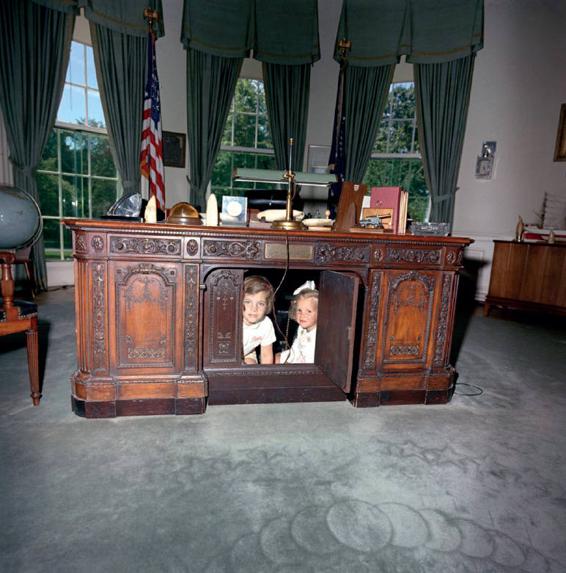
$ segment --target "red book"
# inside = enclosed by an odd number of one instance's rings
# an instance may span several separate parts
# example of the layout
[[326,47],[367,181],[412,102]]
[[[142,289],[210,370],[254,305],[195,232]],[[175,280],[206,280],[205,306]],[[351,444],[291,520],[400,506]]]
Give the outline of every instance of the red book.
[[393,209],[392,224],[392,229],[394,233],[398,233],[399,229],[399,216],[402,192],[402,187],[372,187],[370,195],[370,208],[382,208]]

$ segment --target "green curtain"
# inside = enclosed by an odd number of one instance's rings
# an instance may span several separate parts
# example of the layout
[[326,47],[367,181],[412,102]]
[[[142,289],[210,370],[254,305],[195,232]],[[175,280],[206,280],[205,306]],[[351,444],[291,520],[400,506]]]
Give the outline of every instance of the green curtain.
[[[147,37],[147,25],[144,19],[144,9],[149,8],[159,13],[159,19],[154,24],[154,31],[159,38],[164,34],[162,0],[78,0],[79,4],[84,7],[84,15],[90,22],[128,36]],[[44,2],[72,2],[77,0],[37,0]]]
[[265,62],[284,64],[298,64],[311,63],[319,59],[320,55],[318,31],[318,7],[317,0],[215,0],[211,2],[200,0],[184,0],[184,6],[181,39],[186,49],[191,48],[217,56],[240,58],[248,56],[252,48],[256,59]]
[[144,86],[146,71],[147,33],[143,37],[124,34],[92,22],[90,24],[96,70],[112,153],[117,168],[120,174],[124,195],[140,192],[140,169],[139,162],[143,117]]
[[302,171],[306,139],[306,130],[308,115],[311,64],[290,65],[263,63],[263,75],[265,87],[266,101],[274,149],[277,168],[282,170],[288,168],[288,141],[291,136],[294,140],[292,158],[292,167],[294,171]]
[[312,63],[320,59],[320,53],[318,27],[318,5],[317,0],[255,0],[255,13],[254,58],[263,62],[282,64],[303,64]]
[[206,53],[190,48],[187,51],[187,121],[190,163],[189,168],[190,202],[204,209],[206,189],[211,178],[214,164],[220,145],[227,117],[234,94],[243,58],[228,58]]
[[218,56],[227,57],[242,58],[248,55],[253,43],[254,23],[254,0],[214,0],[214,2],[206,2],[202,0],[184,0],[181,40],[186,49],[190,48]]
[[[1,0],[0,5],[0,104],[4,118],[16,186],[26,190],[40,203],[36,186],[35,171],[41,159],[43,148],[53,127],[62,93],[69,56],[75,14],[50,9],[27,0]],[[42,237],[34,246],[32,254],[37,288],[44,291],[47,287],[47,275]]]
[[419,128],[419,141],[427,185],[430,192],[432,205],[430,217],[431,221],[452,223],[456,188],[466,124],[474,66],[475,54],[449,62],[434,64],[415,64],[415,87],[417,98],[417,120]]
[[[337,35],[338,39],[345,38],[353,42],[347,59],[351,65],[362,66],[372,66],[398,62],[401,55],[406,55],[409,62],[416,63],[438,63],[460,58],[476,52],[483,47],[483,30],[484,0],[344,0]],[[339,60],[337,51],[334,59]]]
[[348,66],[345,72],[345,78],[343,112],[345,119],[345,180],[357,183],[362,183],[364,177],[388,97],[389,88],[394,74],[395,63],[380,66],[368,67]]

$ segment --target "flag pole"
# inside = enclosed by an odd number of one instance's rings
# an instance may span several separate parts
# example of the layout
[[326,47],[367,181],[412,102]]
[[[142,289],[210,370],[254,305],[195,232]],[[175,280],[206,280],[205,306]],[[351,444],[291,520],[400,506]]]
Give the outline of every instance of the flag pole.
[[148,27],[147,62],[147,71],[144,95],[142,136],[140,158],[140,165],[142,176],[142,189],[144,188],[143,179],[147,179],[147,188],[148,202],[153,195],[161,212],[165,213],[165,192],[163,158],[163,150],[161,124],[161,106],[155,52],[156,34],[154,30],[154,24],[160,20],[159,12],[148,7],[144,9],[143,15]]
[[341,188],[345,175],[345,123],[344,108],[345,86],[345,78],[348,61],[347,60],[348,53],[352,45],[350,40],[344,38],[337,41],[338,55],[340,66],[336,99],[334,122],[331,148],[329,160],[329,172],[336,175],[336,182],[332,184],[329,189],[328,200],[328,207],[331,212],[331,216],[335,217],[335,212],[341,192]]

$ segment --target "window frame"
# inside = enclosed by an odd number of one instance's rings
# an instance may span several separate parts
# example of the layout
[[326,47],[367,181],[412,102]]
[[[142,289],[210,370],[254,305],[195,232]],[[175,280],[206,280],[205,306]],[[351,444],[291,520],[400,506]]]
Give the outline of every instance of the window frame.
[[[56,221],[60,222],[68,215],[64,215],[63,192],[63,177],[76,177],[86,181],[86,188],[87,200],[86,204],[87,218],[91,218],[93,210],[93,181],[110,181],[114,183],[116,188],[115,201],[122,195],[122,186],[118,171],[114,165],[116,173],[115,177],[92,174],[92,149],[89,141],[86,152],[87,162],[87,173],[75,173],[64,170],[62,152],[63,148],[62,139],[65,132],[83,134],[87,136],[102,137],[108,139],[108,129],[89,125],[88,107],[89,91],[101,93],[99,89],[88,86],[88,82],[83,84],[69,81],[65,76],[65,86],[69,85],[83,89],[85,104],[86,115],[84,124],[67,122],[56,119],[51,133],[55,133],[57,140],[56,144],[57,170],[38,168],[37,173],[57,177],[58,209],[58,215],[42,215],[43,222]],[[66,261],[71,259],[72,249],[66,247],[66,230],[63,225],[59,223],[59,248],[45,247],[46,261]],[[93,47],[86,42],[74,39],[71,41],[84,47],[82,51],[85,74],[85,82],[88,75],[87,71],[88,57],[87,51]],[[37,188],[41,203],[41,187]],[[58,251],[58,256],[50,256]]]
[[[218,156],[215,161],[218,161],[220,154],[231,154],[229,155],[245,154],[258,157],[275,157],[271,135],[270,133],[270,146],[264,147],[258,147],[258,138],[260,122],[260,118],[264,117],[265,121],[270,122],[266,108],[264,113],[260,109],[260,94],[256,88],[255,107],[255,111],[243,110],[236,109],[236,90],[233,96],[222,138],[223,142],[227,130],[230,129],[230,140],[232,144],[221,143]],[[234,145],[234,140],[237,114],[250,117],[255,117],[254,128],[254,147],[242,145]],[[214,183],[211,177],[210,187],[211,191],[220,197],[224,195],[235,194],[240,195],[244,194],[246,190],[259,188],[257,183],[249,183],[244,187],[242,183],[234,185],[234,181],[231,177],[229,186]],[[261,83],[264,87],[264,79],[239,77],[238,83],[243,81],[255,83]],[[261,184],[261,188],[271,187],[265,184]],[[265,91],[263,88],[261,92],[265,98]],[[272,185],[275,189],[279,186]]]

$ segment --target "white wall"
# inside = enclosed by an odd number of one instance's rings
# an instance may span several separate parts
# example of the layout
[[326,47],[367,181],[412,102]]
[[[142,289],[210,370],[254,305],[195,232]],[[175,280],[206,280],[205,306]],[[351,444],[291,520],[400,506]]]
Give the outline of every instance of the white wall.
[[[486,0],[484,49],[477,54],[468,120],[455,205],[454,234],[473,237],[476,241],[468,250],[468,256],[486,263],[479,281],[478,298],[484,298],[487,291],[494,238],[513,238],[518,216],[522,216],[527,222],[536,220],[535,212],[540,210],[545,191],[566,196],[566,163],[552,162],[561,103],[566,101],[566,3],[559,0]],[[487,140],[497,140],[495,175],[490,182],[474,179],[475,163],[483,142]]]

